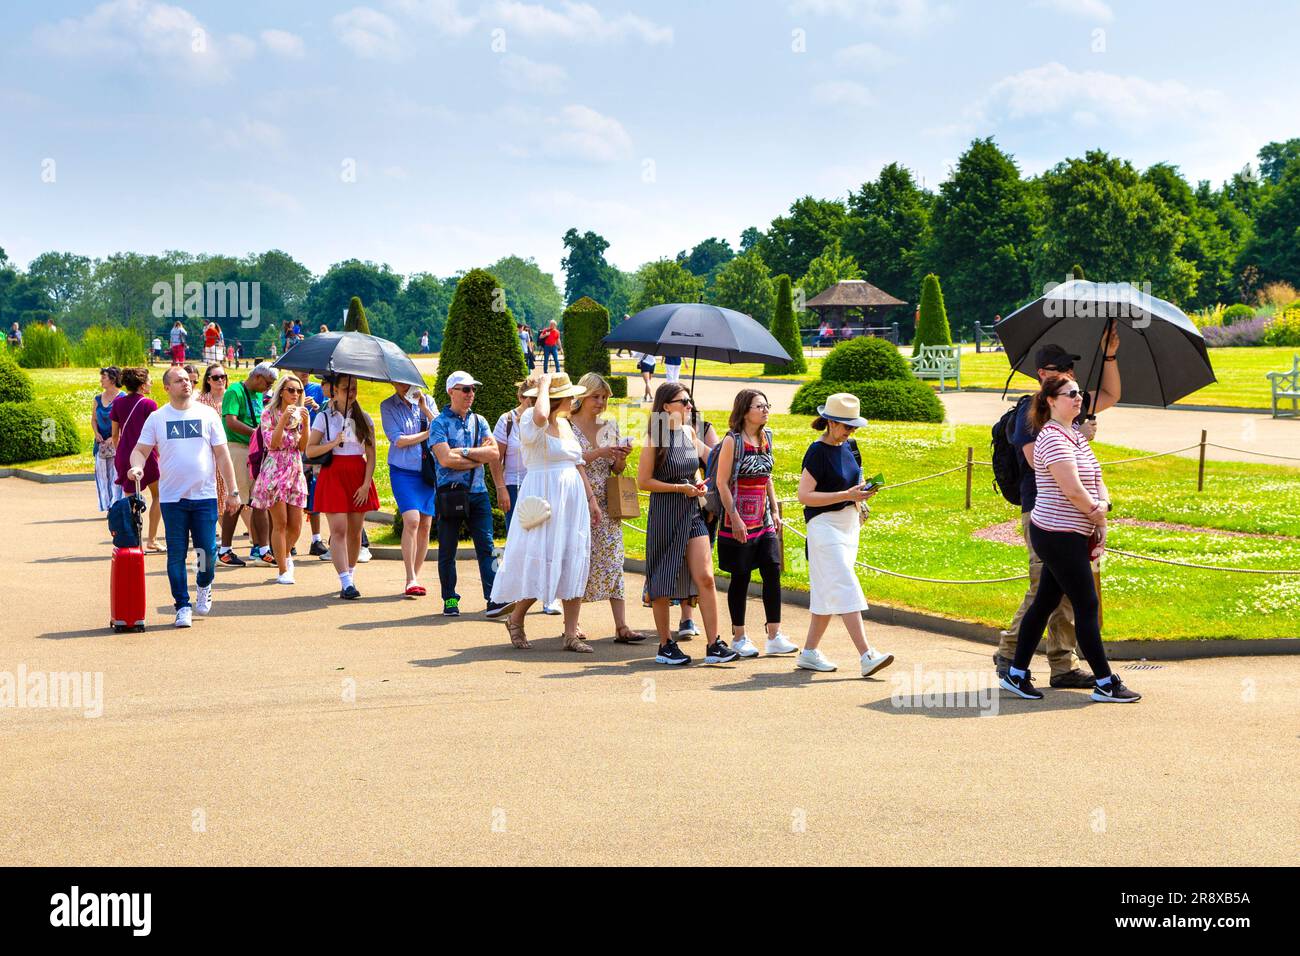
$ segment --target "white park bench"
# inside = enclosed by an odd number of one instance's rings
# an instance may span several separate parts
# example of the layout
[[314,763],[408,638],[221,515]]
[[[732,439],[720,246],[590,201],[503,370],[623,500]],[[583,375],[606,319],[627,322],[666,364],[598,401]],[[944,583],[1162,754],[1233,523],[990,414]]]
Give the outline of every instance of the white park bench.
[[940,392],[945,391],[945,378],[953,378],[956,390],[960,390],[960,377],[961,345],[922,345],[919,354],[907,358],[914,374],[918,379],[937,379],[940,383]]
[[[1293,367],[1290,371],[1270,372],[1265,375],[1271,381],[1273,414],[1273,418],[1300,418],[1300,354],[1293,357]],[[1279,410],[1279,401],[1289,399],[1292,407],[1289,412]]]

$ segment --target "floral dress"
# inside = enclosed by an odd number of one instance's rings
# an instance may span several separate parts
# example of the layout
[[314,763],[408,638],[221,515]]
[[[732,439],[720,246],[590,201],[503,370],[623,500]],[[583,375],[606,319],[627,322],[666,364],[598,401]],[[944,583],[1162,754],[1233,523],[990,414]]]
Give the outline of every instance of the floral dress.
[[[612,471],[612,460],[598,457],[587,464],[588,480],[602,512],[602,520],[591,529],[591,562],[584,600],[590,602],[624,598],[624,545],[620,520],[609,516],[608,510],[607,484]],[[602,421],[599,426],[596,445],[591,444],[579,428],[572,429],[584,454],[602,445],[613,444],[619,440],[619,430],[613,421]]]
[[[218,515],[224,515],[225,510],[226,488],[220,468],[216,468],[216,480],[218,511]],[[219,417],[222,417],[221,400],[211,392],[204,392],[197,395],[198,401],[214,409]],[[213,454],[215,460],[215,450]]]
[[265,451],[265,456],[251,494],[251,504],[254,509],[263,510],[280,501],[299,508],[305,508],[307,499],[307,488],[299,445],[300,438],[308,418],[306,409],[301,409],[297,425],[284,431],[280,450],[272,450],[272,440],[277,420],[273,408],[268,408],[262,413],[260,442]]

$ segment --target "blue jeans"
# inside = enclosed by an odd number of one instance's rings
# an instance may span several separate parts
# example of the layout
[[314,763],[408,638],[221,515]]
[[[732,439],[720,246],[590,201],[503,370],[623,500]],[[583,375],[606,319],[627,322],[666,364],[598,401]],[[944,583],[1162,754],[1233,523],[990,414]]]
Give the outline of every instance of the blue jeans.
[[174,503],[161,502],[161,512],[164,523],[167,552],[167,572],[176,610],[191,606],[187,577],[187,558],[190,541],[199,553],[199,566],[196,581],[198,588],[211,586],[215,575],[216,560],[216,529],[218,514],[216,498],[193,500],[183,499]]
[[511,507],[505,513],[504,519],[507,533],[511,525],[512,517],[517,507],[518,484],[507,485],[506,489],[509,495],[511,503]]
[[485,599],[489,601],[495,577],[493,557],[493,529],[491,505],[488,492],[469,493],[467,514],[465,518],[446,519],[440,513],[437,518],[438,540],[438,567],[442,599],[447,600],[460,597],[456,590],[457,577],[456,554],[462,521],[467,521],[476,552]]
[[544,355],[543,370],[545,374],[549,368],[549,362],[554,359],[555,369],[556,373],[560,371],[560,364],[558,354],[559,349],[558,345],[554,346],[544,345],[543,348]]

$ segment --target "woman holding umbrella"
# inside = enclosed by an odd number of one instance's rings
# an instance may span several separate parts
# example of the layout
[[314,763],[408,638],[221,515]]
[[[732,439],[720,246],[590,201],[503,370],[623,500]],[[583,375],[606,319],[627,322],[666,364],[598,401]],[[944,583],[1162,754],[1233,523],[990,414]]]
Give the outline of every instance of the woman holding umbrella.
[[354,582],[354,575],[361,549],[361,536],[366,512],[379,508],[377,492],[372,479],[376,463],[375,429],[372,420],[357,403],[358,380],[355,376],[343,374],[335,377],[332,398],[312,424],[307,451],[308,458],[330,457],[318,477],[314,503],[317,511],[325,515],[331,532],[331,557],[340,580],[340,598],[352,600],[361,596]]

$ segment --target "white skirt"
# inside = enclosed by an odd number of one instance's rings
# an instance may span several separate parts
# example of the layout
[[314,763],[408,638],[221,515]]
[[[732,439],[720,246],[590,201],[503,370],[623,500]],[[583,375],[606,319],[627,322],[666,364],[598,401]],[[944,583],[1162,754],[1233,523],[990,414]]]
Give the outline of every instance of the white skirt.
[[106,513],[114,502],[123,496],[123,490],[116,482],[115,460],[111,458],[105,458],[97,454],[97,445],[94,457],[94,475],[98,498],[99,510]]
[[809,613],[823,615],[859,612],[868,608],[854,564],[858,553],[860,522],[856,508],[851,506],[817,515],[807,523],[810,600]]
[[526,530],[518,520],[512,522],[501,561],[496,573],[491,599],[496,604],[532,598],[545,603],[585,597],[591,554],[590,517],[582,478],[574,464],[566,463],[541,469],[530,469],[519,486],[516,502],[531,496],[544,498],[552,508],[551,517],[539,526]]

